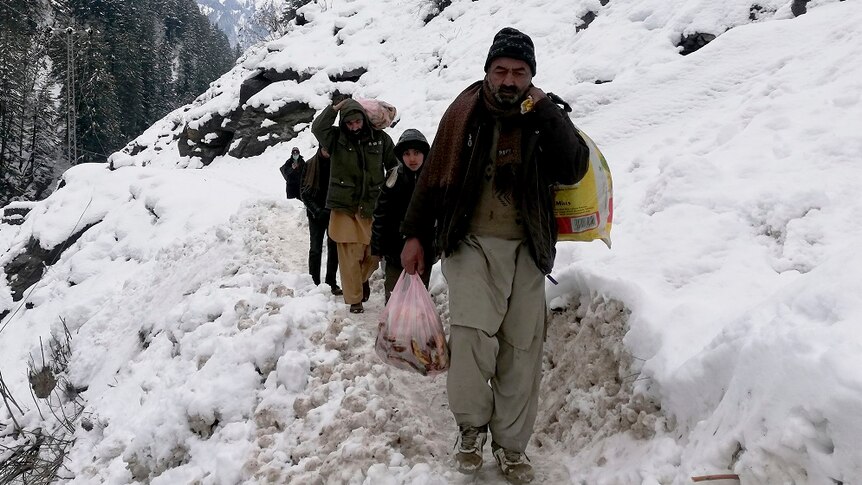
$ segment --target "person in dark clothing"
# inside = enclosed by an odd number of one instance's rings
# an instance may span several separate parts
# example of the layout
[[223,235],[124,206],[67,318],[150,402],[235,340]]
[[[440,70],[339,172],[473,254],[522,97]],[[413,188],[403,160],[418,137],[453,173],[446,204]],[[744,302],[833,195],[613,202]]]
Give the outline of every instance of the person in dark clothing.
[[475,473],[482,468],[483,448],[490,431],[492,455],[509,483],[529,483],[535,475],[524,453],[532,434],[538,408],[547,309],[544,278],[553,269],[558,232],[553,212],[555,185],[575,185],[588,169],[589,149],[561,105],[565,102],[531,84],[536,72],[536,58],[531,37],[508,26],[495,35],[484,66],[485,77],[460,93],[443,115],[400,231],[407,238],[400,259],[407,274],[426,273],[423,239],[436,234],[439,251],[443,252],[442,271],[449,286],[450,366],[447,376],[447,398],[460,432],[456,466],[463,473]]
[[[385,271],[385,301],[388,302],[392,291],[403,270],[400,257],[405,242],[400,232],[400,227],[405,215],[424,161],[430,149],[428,142],[422,133],[415,129],[408,129],[402,134],[393,151],[400,164],[390,171],[378,198],[373,217],[371,245],[371,254],[383,258]],[[434,251],[430,250],[426,252],[426,267],[430,268],[434,261]],[[420,275],[427,289],[430,277],[430,270]],[[432,240],[422,241],[427,247],[432,248]]]
[[320,284],[320,276],[324,236],[327,242],[327,259],[325,283],[329,285],[333,295],[341,295],[342,291],[335,280],[338,269],[338,257],[336,244],[327,234],[330,212],[325,206],[330,173],[330,158],[327,150],[321,146],[313,157],[305,164],[300,191],[300,197],[305,205],[309,224],[310,244],[308,259],[309,272],[316,286]]
[[288,199],[299,199],[301,184],[303,170],[306,162],[301,155],[298,147],[293,147],[291,157],[280,167],[280,171],[286,183],[286,194]]

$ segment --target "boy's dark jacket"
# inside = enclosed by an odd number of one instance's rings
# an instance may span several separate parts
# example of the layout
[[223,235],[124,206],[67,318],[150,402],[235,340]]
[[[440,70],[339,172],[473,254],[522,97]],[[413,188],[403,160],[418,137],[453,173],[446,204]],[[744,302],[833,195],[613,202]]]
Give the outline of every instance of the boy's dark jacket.
[[[387,178],[376,206],[372,226],[371,253],[394,263],[400,265],[400,255],[406,239],[400,234],[400,226],[408,207],[418,178],[421,172],[421,167],[417,172],[413,172],[403,164],[399,164]],[[425,237],[422,241],[423,246],[426,250],[426,266],[430,266],[436,260],[434,248],[435,243],[433,237]],[[394,180],[394,184],[390,188],[388,180]]]

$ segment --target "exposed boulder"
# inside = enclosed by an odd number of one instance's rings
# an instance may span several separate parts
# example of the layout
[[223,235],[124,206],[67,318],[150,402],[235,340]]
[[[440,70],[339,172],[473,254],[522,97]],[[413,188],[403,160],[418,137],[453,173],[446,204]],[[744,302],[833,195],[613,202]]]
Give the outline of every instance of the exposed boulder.
[[333,82],[357,82],[361,76],[367,72],[367,69],[363,67],[358,68],[341,72],[341,73],[329,75],[329,79]]
[[441,12],[452,4],[451,0],[433,0],[430,4],[430,9],[427,15],[423,19],[423,24],[428,24],[432,20],[438,16]]
[[716,35],[708,33],[695,33],[681,36],[680,40],[677,46],[682,48],[680,52],[681,55],[688,55],[698,50],[716,38]]
[[265,77],[263,73],[261,73],[243,81],[240,87],[239,96],[239,105],[241,106],[247,102],[253,95],[259,92],[273,82]]
[[810,0],[793,0],[791,7],[791,11],[793,15],[797,17],[806,13],[807,11],[807,4]]
[[226,121],[230,121],[229,117],[221,116],[217,113],[212,113],[208,119],[198,123],[194,129],[189,124],[181,131],[178,141],[178,149],[181,156],[199,157],[204,165],[208,165],[216,157],[225,154],[234,136],[232,131],[224,128]]
[[581,24],[576,27],[576,32],[584,30],[589,26],[596,17],[596,13],[592,11],[586,11],[588,12],[581,17],[580,16]]
[[[49,249],[42,248],[38,240],[31,238],[28,242],[23,252],[14,258],[5,266],[4,271],[12,293],[13,301],[20,301],[24,296],[25,291],[41,279],[45,271],[58,260],[63,251],[73,244],[89,229],[99,222],[87,226],[71,235],[67,240]],[[0,319],[4,318],[9,311],[0,312]]]
[[295,129],[296,125],[311,122],[316,111],[304,103],[296,102],[289,102],[275,113],[266,113],[263,108],[254,108],[248,107],[243,111],[235,125],[233,137],[236,141],[230,148],[229,155],[240,158],[260,155],[267,148],[294,138],[298,135]]
[[3,208],[2,215],[0,222],[11,225],[19,225],[23,223],[27,215],[31,210],[33,203],[17,202],[13,202]]
[[[310,72],[299,72],[289,69],[282,71],[267,69],[243,81],[240,87],[239,98],[239,108],[224,116],[214,113],[208,114],[206,118],[195,123],[188,123],[180,133],[178,145],[180,155],[199,158],[203,165],[209,165],[216,157],[226,154],[240,158],[260,155],[266,148],[294,138],[297,134],[294,129],[297,124],[312,122],[315,111],[306,104],[298,102],[289,102],[275,112],[267,111],[267,106],[253,107],[246,104],[250,98],[274,82],[291,81],[302,82],[307,80],[314,74]],[[338,80],[355,80],[364,73],[365,69],[361,68],[337,75]]]

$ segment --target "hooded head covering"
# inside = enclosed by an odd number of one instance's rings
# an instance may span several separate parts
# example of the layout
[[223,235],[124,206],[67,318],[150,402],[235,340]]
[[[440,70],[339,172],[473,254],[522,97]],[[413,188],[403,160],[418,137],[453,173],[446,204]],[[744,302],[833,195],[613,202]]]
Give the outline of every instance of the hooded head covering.
[[360,103],[353,99],[347,99],[339,111],[339,125],[344,131],[348,131],[346,127],[346,122],[358,119],[363,119],[363,125],[360,131],[365,131],[369,129],[369,121],[364,109]]
[[505,27],[498,32],[495,36],[489,51],[483,71],[487,72],[492,61],[496,58],[505,57],[522,60],[528,64],[534,77],[536,73],[536,61],[533,41],[529,36],[518,30],[511,27]]
[[424,135],[418,129],[408,129],[403,132],[394,148],[394,153],[400,162],[404,152],[409,148],[414,148],[419,150],[427,157],[430,147]]

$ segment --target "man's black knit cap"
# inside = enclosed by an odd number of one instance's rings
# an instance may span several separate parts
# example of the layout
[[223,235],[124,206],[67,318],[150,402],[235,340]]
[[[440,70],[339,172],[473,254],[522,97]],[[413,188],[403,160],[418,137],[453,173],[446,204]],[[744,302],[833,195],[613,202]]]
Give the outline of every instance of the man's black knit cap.
[[505,27],[496,34],[488,54],[484,68],[486,73],[494,58],[505,57],[522,60],[528,64],[534,77],[536,73],[536,62],[533,41],[529,36],[518,30],[511,27]]

